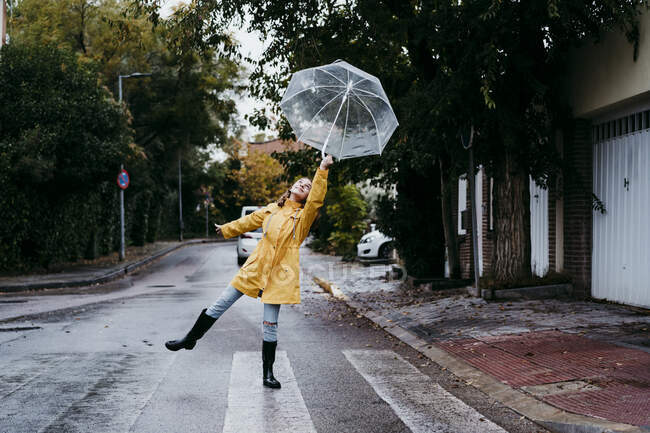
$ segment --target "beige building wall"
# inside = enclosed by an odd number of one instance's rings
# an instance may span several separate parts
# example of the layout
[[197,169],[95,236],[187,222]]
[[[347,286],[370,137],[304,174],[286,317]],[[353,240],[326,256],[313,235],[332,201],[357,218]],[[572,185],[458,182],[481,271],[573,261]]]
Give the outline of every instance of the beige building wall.
[[568,98],[573,109],[573,115],[577,118],[591,118],[596,117],[606,110],[624,109],[626,105],[650,100],[650,13],[645,13],[640,18],[640,41],[637,61],[633,60],[633,46],[620,31],[607,34],[596,44],[589,43],[573,51],[570,56],[569,73],[570,83],[568,91]]

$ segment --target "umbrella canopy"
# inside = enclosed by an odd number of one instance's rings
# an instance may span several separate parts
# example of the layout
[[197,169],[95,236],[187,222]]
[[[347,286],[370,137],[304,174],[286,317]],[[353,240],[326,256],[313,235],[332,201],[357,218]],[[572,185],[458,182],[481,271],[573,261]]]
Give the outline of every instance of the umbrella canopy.
[[344,61],[339,60],[331,64],[306,69],[294,73],[280,104],[282,110],[300,141],[319,149],[324,156],[326,152],[339,159],[343,159],[376,154],[381,154],[387,142],[398,125],[396,117],[378,78],[359,69]]

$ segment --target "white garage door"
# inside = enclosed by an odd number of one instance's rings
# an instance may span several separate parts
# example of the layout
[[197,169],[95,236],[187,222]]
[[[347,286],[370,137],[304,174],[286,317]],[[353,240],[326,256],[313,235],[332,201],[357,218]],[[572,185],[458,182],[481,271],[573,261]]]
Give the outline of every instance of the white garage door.
[[607,212],[603,214],[596,209],[593,213],[592,292],[594,297],[620,302],[625,304],[650,307],[650,135],[647,112],[633,115],[597,126],[594,130],[593,169],[593,192],[603,203]]
[[530,177],[530,214],[531,222],[530,226],[531,236],[531,269],[533,274],[542,277],[548,273],[549,267],[548,217],[548,190],[538,186],[534,180]]

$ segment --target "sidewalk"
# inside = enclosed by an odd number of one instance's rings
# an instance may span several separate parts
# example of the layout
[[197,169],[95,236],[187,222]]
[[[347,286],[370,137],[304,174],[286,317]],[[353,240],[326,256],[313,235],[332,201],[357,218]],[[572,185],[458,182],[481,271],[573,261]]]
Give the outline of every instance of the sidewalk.
[[0,293],[22,292],[32,290],[51,289],[87,286],[104,283],[120,278],[179,248],[199,243],[214,242],[221,242],[221,240],[211,239],[195,239],[182,242],[158,242],[141,247],[134,247],[127,249],[125,262],[117,262],[116,257],[103,257],[90,264],[79,263],[71,265],[57,272],[45,274],[36,274],[13,276],[0,276]]
[[300,257],[306,272],[334,284],[339,297],[387,331],[418,350],[468,383],[550,430],[561,432],[650,432],[650,311],[610,304],[554,299],[511,302],[489,302],[468,296],[464,289],[435,291],[425,289],[404,291],[399,281],[387,281],[384,277],[390,266],[381,265],[367,268],[360,265],[340,262],[340,258],[321,255],[307,250],[306,258]]

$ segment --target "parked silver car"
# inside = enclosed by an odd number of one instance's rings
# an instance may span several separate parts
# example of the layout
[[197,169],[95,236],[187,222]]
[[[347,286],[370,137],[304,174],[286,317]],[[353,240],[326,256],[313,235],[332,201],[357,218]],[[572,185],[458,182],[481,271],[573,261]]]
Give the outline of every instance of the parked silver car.
[[[255,249],[264,232],[261,227],[253,231],[242,234],[238,237],[237,250],[237,263],[241,266]],[[261,208],[261,206],[243,206],[241,213],[242,217],[251,213]]]
[[357,257],[365,259],[388,259],[392,258],[393,247],[392,238],[387,236],[375,229],[375,225],[371,224],[371,232],[363,235],[357,245]]

